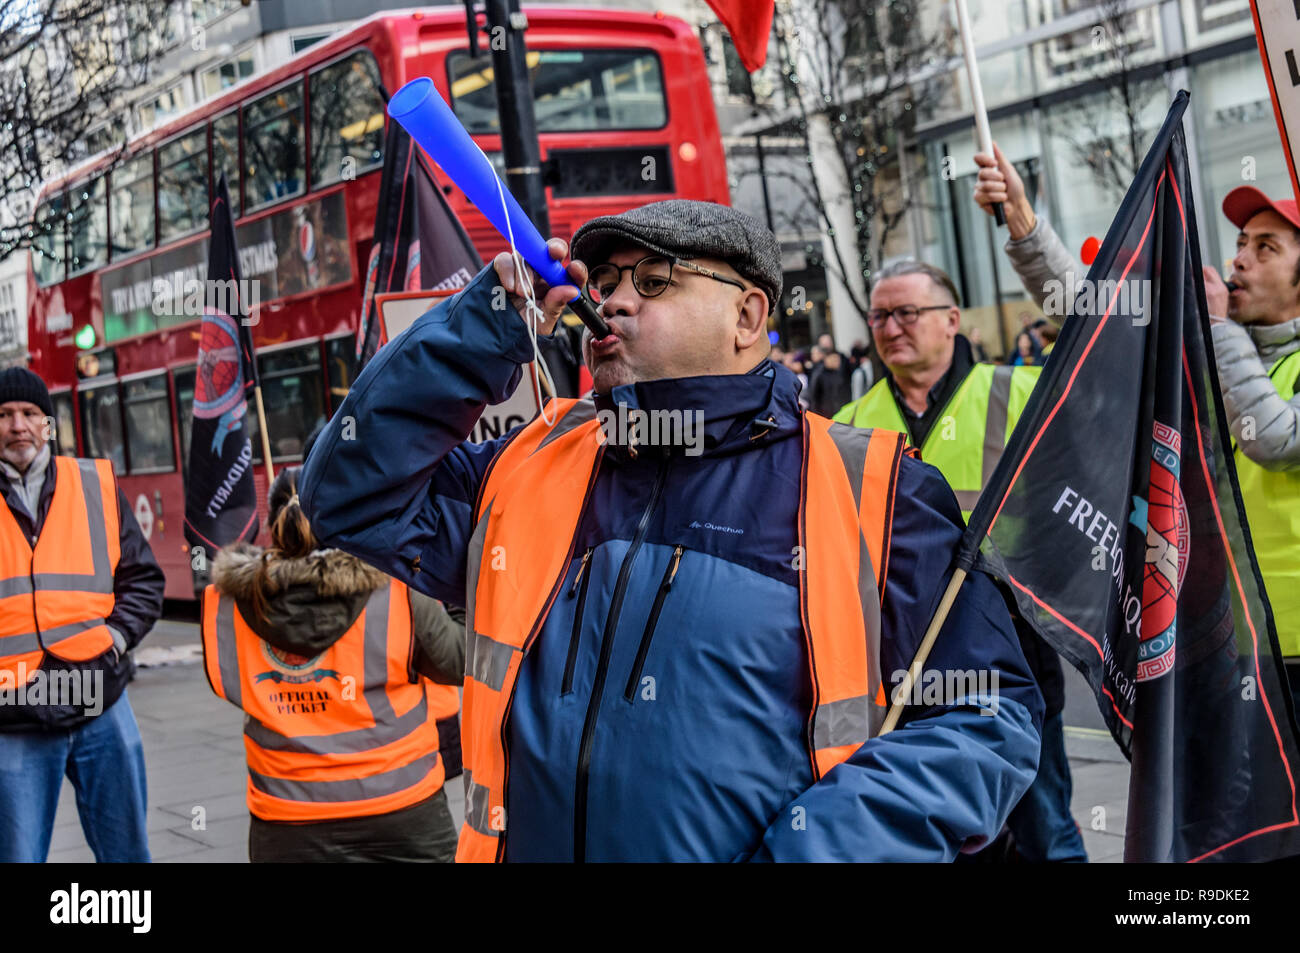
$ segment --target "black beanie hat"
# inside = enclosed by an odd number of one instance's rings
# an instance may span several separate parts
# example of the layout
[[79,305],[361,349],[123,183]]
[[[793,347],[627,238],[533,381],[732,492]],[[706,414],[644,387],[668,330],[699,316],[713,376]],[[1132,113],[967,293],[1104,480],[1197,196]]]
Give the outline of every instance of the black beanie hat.
[[39,376],[25,367],[11,367],[0,371],[0,404],[11,401],[27,401],[41,408],[47,416],[54,417],[53,405],[47,386]]

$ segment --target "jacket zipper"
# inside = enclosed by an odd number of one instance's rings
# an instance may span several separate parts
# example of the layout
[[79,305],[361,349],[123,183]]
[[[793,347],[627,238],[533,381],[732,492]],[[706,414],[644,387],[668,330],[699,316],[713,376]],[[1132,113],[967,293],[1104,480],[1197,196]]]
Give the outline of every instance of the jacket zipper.
[[665,456],[659,468],[649,501],[641,516],[631,544],[621,564],[602,637],[597,668],[582,731],[576,775],[574,829],[574,862],[585,862],[585,843],[588,787],[591,752],[594,741],[594,730],[603,693],[614,636],[631,572],[632,565],[648,530],[650,518],[658,504],[665,484],[671,458]]
[[629,679],[626,686],[624,698],[629,702],[633,701],[636,688],[639,684],[643,668],[662,608],[677,572],[685,548],[680,544],[675,547],[672,558],[667,566],[648,618]]
[[577,593],[577,599],[570,643],[563,675],[561,690],[561,697],[571,693],[578,646],[580,638],[587,589],[590,576],[586,571],[595,548],[589,548],[584,555],[569,591],[570,599]]

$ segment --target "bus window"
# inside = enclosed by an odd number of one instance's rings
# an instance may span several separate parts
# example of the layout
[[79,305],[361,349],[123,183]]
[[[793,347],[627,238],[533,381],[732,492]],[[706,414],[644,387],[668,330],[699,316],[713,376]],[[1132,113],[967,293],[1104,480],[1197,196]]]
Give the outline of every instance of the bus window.
[[115,472],[120,475],[126,472],[125,450],[123,440],[120,402],[116,381],[106,384],[80,390],[82,433],[87,457],[109,459],[113,464]]
[[369,51],[361,51],[313,74],[310,81],[311,121],[311,171],[313,188],[324,186],[382,164],[382,144],[384,132],[385,99],[377,66]]
[[326,360],[331,414],[336,411],[346,396],[355,377],[356,369],[356,340],[353,334],[326,339]]
[[196,372],[194,367],[174,371],[173,375],[176,399],[176,410],[181,443],[181,463],[183,473],[188,474],[188,470],[193,414],[193,404]]
[[[326,420],[322,379],[320,345],[314,342],[302,346],[277,351],[257,357],[273,462],[294,461],[301,457],[303,445],[315,427]],[[247,415],[255,460],[260,463],[263,458],[256,411],[251,405]]]
[[64,391],[51,395],[55,413],[55,451],[58,455],[77,456],[73,397],[71,391]]
[[233,218],[241,216],[240,191],[239,137],[239,114],[233,111],[216,119],[212,124],[212,158],[213,162],[212,183],[213,195],[222,171],[226,174]]
[[160,240],[164,244],[173,238],[207,226],[208,212],[208,179],[207,132],[205,128],[201,128],[159,147],[158,205]]
[[35,215],[35,232],[32,243],[32,265],[36,280],[41,287],[63,281],[65,276],[64,219],[64,196],[53,196],[41,204]]
[[68,268],[69,276],[99,266],[107,262],[107,207],[105,199],[105,179],[101,176],[91,181],[74,187],[69,194],[69,204],[70,260]]
[[304,190],[305,172],[302,107],[302,85],[300,81],[283,87],[245,106],[243,139],[248,211],[301,194]]
[[132,474],[161,472],[174,470],[174,450],[167,383],[165,372],[123,383],[127,438]]
[[154,245],[153,153],[149,152],[122,164],[112,171],[112,258],[117,259]]
[[[534,93],[538,132],[594,131],[644,129],[658,129],[667,124],[667,111],[660,64],[657,55],[650,50],[610,49],[530,51],[527,55]],[[494,75],[489,53],[474,59],[462,50],[448,55],[447,64],[455,114],[472,134],[499,134]]]

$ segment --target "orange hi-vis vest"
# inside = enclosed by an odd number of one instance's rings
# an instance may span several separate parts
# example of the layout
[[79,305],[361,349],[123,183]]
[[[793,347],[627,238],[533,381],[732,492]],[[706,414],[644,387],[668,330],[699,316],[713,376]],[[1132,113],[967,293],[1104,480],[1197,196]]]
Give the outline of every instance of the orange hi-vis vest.
[[[539,417],[523,429],[494,457],[480,492],[467,561],[467,645],[462,724],[467,816],[459,838],[457,862],[488,862],[501,859],[507,823],[504,794],[509,772],[504,742],[506,724],[521,663],[540,632],[573,558],[575,534],[600,467],[603,445],[592,401],[553,400],[558,418],[549,428]],[[818,778],[849,757],[879,729],[887,709],[880,660],[880,601],[886,578],[893,486],[907,437],[897,432],[855,428],[805,413],[798,550],[793,563],[799,573],[801,618],[810,664],[813,704],[808,717],[807,736],[813,775]],[[545,506],[538,505],[540,487],[545,487]],[[492,561],[499,552],[509,552],[508,560]]]
[[50,461],[56,486],[36,543],[26,537],[7,506],[0,505],[0,672],[8,672],[14,681],[26,681],[38,670],[47,652],[68,662],[84,662],[108,650],[114,643],[106,622],[114,607],[114,576],[120,557],[118,491],[110,461],[55,456]]
[[432,684],[409,670],[414,647],[408,594],[404,584],[394,581],[375,591],[348,631],[320,655],[310,659],[278,650],[258,636],[241,617],[235,598],[209,585],[204,593],[202,635],[206,675],[214,692],[245,712],[244,737],[248,771],[247,800],[251,814],[269,821],[314,821],[385,814],[410,806],[435,794],[444,784],[444,767],[439,750],[438,719],[455,712],[459,702],[456,687]]

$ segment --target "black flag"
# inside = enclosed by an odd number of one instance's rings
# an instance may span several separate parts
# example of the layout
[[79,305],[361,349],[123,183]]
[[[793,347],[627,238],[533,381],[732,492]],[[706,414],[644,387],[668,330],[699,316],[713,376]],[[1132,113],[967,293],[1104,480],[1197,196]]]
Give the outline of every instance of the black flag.
[[384,160],[374,232],[374,242],[370,254],[357,339],[358,371],[385,341],[374,298],[376,294],[424,289],[434,290],[457,289],[467,284],[483,264],[462,226],[446,202],[423,157],[401,125],[390,120],[384,143]]
[[1181,117],[1189,95],[1179,92],[1082,285],[1061,290],[1074,305],[1059,342],[972,517],[958,562],[990,572],[1008,584],[1025,619],[1088,678],[1114,737],[1131,760],[1126,861],[1263,860],[1300,853],[1296,796],[1297,740],[1272,617],[1252,550],[1215,369]]
[[252,541],[258,530],[256,495],[252,466],[253,454],[247,423],[248,399],[256,383],[256,369],[238,255],[225,175],[221,176],[210,211],[210,240],[204,310],[199,341],[186,497],[185,536],[192,547],[205,547],[209,558],[220,548],[238,540]]

